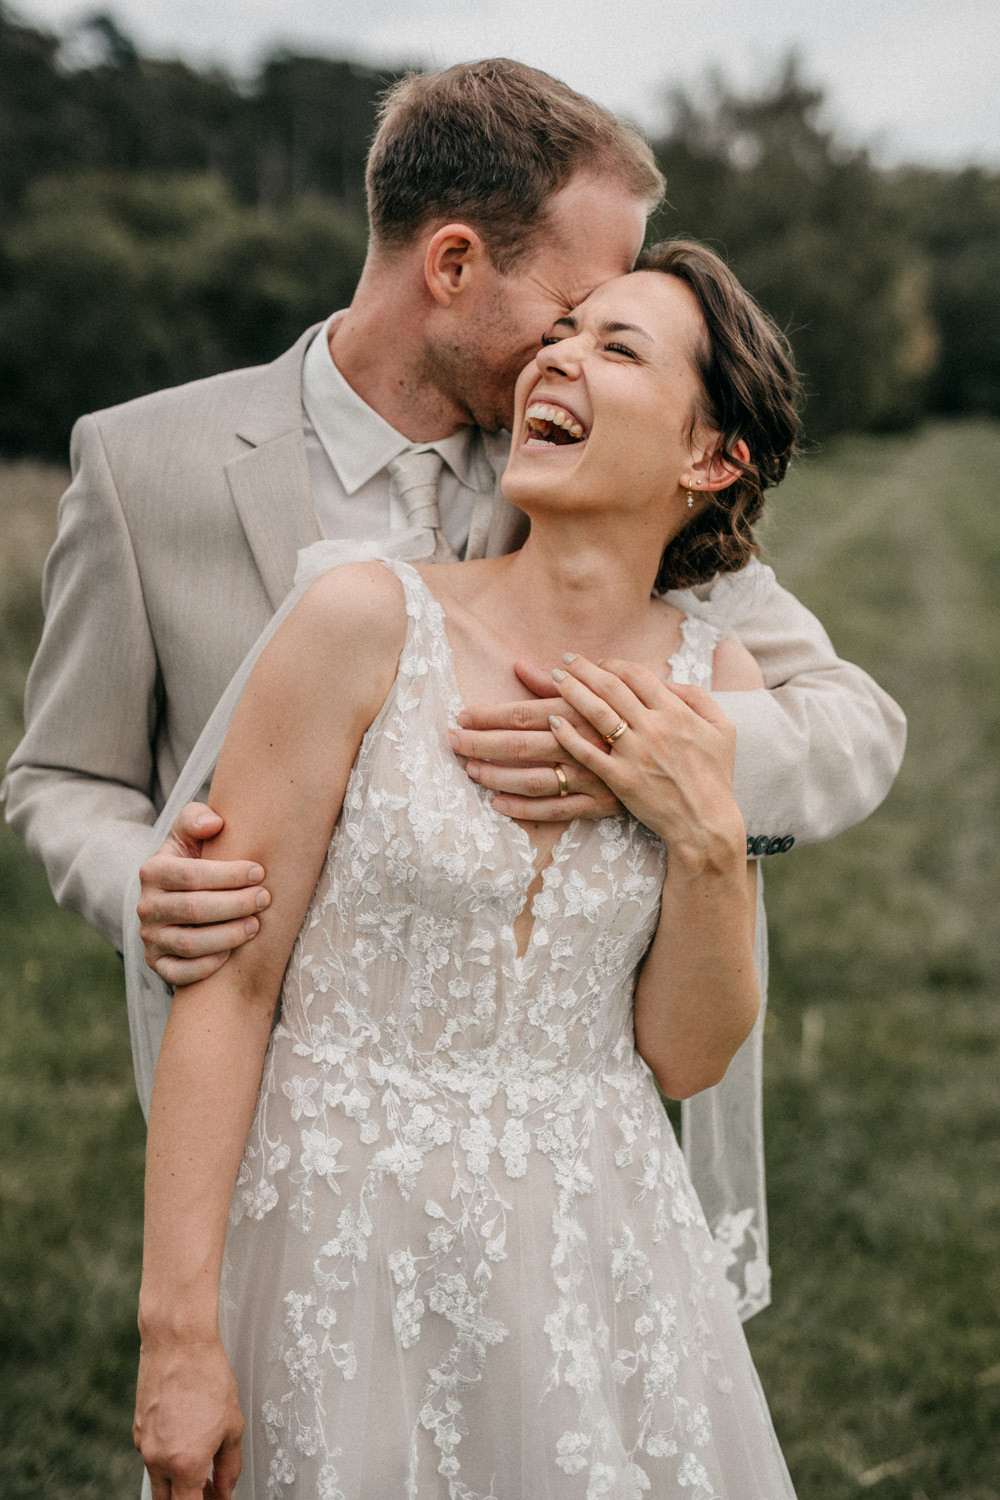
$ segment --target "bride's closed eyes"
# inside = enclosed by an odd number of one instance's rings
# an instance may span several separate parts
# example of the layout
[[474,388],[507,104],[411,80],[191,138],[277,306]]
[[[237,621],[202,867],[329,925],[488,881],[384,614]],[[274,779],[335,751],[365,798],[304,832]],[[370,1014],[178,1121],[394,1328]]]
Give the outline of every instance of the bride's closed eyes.
[[[622,344],[615,342],[608,342],[603,347],[606,352],[618,353],[631,359],[639,359],[636,351]],[[542,347],[547,347],[559,344],[573,334],[557,335],[550,334],[542,337],[541,342]]]

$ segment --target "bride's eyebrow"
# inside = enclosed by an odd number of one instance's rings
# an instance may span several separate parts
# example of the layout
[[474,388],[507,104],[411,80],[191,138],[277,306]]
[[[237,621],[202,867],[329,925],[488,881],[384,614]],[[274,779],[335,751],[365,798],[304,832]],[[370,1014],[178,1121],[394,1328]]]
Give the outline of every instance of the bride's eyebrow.
[[[599,325],[599,332],[603,335],[627,332],[637,334],[652,342],[652,335],[637,325],[614,321],[605,321]],[[564,327],[575,333],[578,329],[578,322],[574,315],[566,315],[555,320],[552,325],[553,329]]]
[[637,325],[619,322],[605,322],[600,325],[600,331],[604,334],[620,333],[624,332],[637,334],[652,342],[652,337],[648,332]]

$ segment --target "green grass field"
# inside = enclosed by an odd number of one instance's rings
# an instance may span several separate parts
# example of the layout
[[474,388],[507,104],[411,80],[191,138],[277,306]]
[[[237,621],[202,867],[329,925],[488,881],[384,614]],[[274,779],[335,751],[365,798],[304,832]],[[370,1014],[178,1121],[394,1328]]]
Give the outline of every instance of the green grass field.
[[[1000,1500],[1000,1014],[997,1007],[1000,768],[1000,529],[993,500],[1000,461],[1000,427],[967,422],[902,437],[844,439],[800,468],[777,496],[764,541],[781,579],[822,617],[841,653],[867,667],[906,708],[912,726],[907,763],[886,805],[866,824],[829,845],[767,862],[773,961],[766,1098],[775,1302],[747,1330],[801,1500]],[[0,1491],[5,1500],[137,1500],[140,1468],[130,1443],[140,1236],[142,1125],[133,1094],[119,962],[77,919],[54,910],[42,874],[5,829],[0,835],[0,1268],[3,1403]],[[40,624],[36,576],[53,524],[59,472],[20,465],[0,470],[4,554],[0,567],[0,756],[17,742],[22,679]]]

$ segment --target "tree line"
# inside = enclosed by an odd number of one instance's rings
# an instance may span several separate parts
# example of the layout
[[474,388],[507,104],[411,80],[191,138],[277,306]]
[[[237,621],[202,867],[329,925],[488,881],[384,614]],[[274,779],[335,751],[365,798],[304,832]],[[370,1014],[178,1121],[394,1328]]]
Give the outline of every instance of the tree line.
[[[61,36],[24,24],[0,1],[0,452],[60,457],[76,415],[153,389],[277,355],[309,324],[349,300],[365,254],[364,163],[380,93],[398,74],[341,60],[284,53],[270,58],[247,87],[223,72],[143,56],[111,16],[101,12]],[[904,427],[929,413],[1000,415],[1000,176],[980,169],[878,168],[865,150],[844,143],[824,123],[823,96],[791,58],[759,92],[743,95],[716,77],[697,96],[677,91],[653,147],[668,181],[667,201],[650,228],[654,238],[685,233],[714,245],[789,335],[809,391],[806,420],[810,435]]]

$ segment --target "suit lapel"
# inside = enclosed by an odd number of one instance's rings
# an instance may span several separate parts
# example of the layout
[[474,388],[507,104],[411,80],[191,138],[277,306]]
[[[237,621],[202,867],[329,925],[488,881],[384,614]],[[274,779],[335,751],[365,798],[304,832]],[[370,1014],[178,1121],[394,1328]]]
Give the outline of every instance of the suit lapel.
[[234,504],[272,607],[277,608],[292,586],[297,551],[320,538],[311,488],[302,424],[301,387],[303,355],[316,329],[312,327],[281,357],[262,371],[257,387],[241,416],[236,435],[248,445],[247,450],[226,465],[226,474]]

